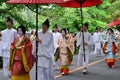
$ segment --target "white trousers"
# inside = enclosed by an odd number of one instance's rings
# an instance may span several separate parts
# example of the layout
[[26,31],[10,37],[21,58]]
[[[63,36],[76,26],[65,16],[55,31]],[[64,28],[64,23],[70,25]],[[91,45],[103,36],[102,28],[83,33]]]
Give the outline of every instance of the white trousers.
[[9,59],[11,59],[7,57],[3,57],[3,72],[5,76],[9,77],[10,76],[10,72],[8,71]]
[[38,67],[38,80],[54,80],[54,73],[53,69],[47,68]]
[[[78,66],[82,66],[87,68],[88,67],[89,59],[89,50],[85,50],[85,56],[84,58],[83,51],[84,50],[80,50],[78,56],[78,60],[77,64]],[[85,57],[85,62],[84,60]]]
[[101,54],[101,44],[100,43],[96,43],[95,46],[94,54]]

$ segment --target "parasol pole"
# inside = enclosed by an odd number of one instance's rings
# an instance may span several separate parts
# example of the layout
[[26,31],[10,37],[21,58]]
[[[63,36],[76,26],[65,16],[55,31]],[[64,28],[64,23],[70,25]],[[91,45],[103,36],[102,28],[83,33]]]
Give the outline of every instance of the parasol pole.
[[[36,37],[38,37],[38,4],[36,4]],[[36,41],[36,59],[37,57],[36,62],[36,80],[37,80],[38,74],[37,75],[38,71],[37,73],[38,69],[37,67],[38,61],[38,56],[37,58],[38,48],[38,41]]]
[[[81,17],[81,21],[82,27],[83,29],[83,15],[82,6],[85,0],[81,0],[83,1],[79,2],[80,6]],[[82,29],[82,35],[83,47],[83,51],[84,59],[84,63],[86,60],[85,55],[85,51],[84,38],[84,31]]]

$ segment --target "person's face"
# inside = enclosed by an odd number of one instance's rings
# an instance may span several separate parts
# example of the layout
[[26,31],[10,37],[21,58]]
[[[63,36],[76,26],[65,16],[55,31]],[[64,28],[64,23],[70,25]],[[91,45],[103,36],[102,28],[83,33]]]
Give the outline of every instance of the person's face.
[[34,30],[33,35],[35,35],[35,31]]
[[8,29],[10,29],[12,27],[12,23],[9,21],[7,21],[6,24]]
[[88,27],[87,29],[87,26],[83,26],[83,30],[86,31],[87,31]]
[[45,32],[48,30],[48,26],[44,24],[42,26],[42,31]]
[[98,30],[97,28],[96,32],[100,31]]
[[63,35],[61,36],[66,36],[66,34],[64,30],[62,30],[61,34]]
[[108,29],[108,34],[112,34],[113,33],[109,30]]
[[19,28],[18,31],[19,36],[23,36],[23,33],[21,28]]
[[36,34],[34,33],[36,32],[32,31],[32,35]]
[[57,28],[53,28],[53,31],[56,32],[59,30]]

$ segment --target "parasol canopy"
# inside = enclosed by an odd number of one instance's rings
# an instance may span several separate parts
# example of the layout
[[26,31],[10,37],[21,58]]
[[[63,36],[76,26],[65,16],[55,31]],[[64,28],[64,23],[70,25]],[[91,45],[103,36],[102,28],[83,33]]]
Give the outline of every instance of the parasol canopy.
[[8,0],[7,3],[10,4],[52,4],[63,3],[67,1],[71,1],[69,0]]
[[114,27],[112,26],[119,25],[120,23],[120,19],[116,19],[118,20],[115,20],[106,25],[107,28]]
[[[58,4],[62,7],[69,7],[76,8],[80,8],[82,4],[82,7],[88,7],[95,6],[102,3],[102,0],[70,0],[72,1],[67,1],[69,2]],[[80,6],[80,4],[81,4],[81,5]]]
[[[38,38],[38,33],[37,35],[38,31],[38,5],[41,4],[52,4],[65,3],[67,1],[71,1],[69,0],[8,0],[7,3],[8,4],[35,4],[36,6],[36,35]],[[37,57],[38,47],[38,42],[36,40],[36,55]],[[36,62],[36,80],[37,80],[37,75],[38,77],[37,72],[37,59]]]
[[[80,13],[81,17],[81,25],[83,28],[83,14],[82,7],[88,7],[95,6],[102,3],[102,0],[70,0],[72,1],[68,1],[65,3],[58,4],[59,6],[64,7],[76,8],[80,8],[80,9],[81,15]],[[86,60],[85,55],[85,51],[84,38],[84,33],[82,31],[82,35],[83,39],[82,37],[83,45],[84,59],[84,63]]]

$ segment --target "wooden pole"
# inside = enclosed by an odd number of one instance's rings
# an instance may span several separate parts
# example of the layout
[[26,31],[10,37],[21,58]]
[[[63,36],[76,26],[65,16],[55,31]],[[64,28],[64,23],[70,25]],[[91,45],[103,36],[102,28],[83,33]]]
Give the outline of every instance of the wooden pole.
[[[36,58],[37,58],[36,61],[36,80],[37,80],[38,76],[38,71],[37,73],[38,69],[37,67],[38,63],[38,56],[37,56],[38,50],[38,41],[36,41]],[[38,4],[36,4],[36,37],[38,37]]]

